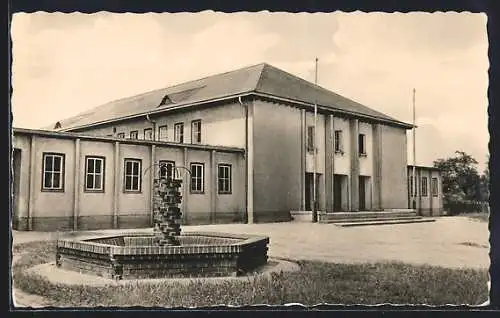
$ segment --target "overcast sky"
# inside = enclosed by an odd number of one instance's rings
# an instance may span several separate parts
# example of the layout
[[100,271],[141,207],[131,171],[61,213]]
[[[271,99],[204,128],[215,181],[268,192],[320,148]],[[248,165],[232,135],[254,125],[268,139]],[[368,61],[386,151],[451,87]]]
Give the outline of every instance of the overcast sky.
[[[12,84],[13,88],[12,105],[15,127],[39,128],[106,102],[208,75],[265,62],[314,82],[314,58],[319,57],[319,85],[404,121],[412,122],[412,88],[416,87],[417,123],[417,164],[431,165],[434,159],[451,156],[458,148],[470,154],[481,163],[481,171],[488,152],[487,107],[488,69],[486,15],[465,13],[413,13],[409,14],[361,13],[298,14],[278,13],[243,13],[231,14],[205,12],[170,14],[102,14],[18,13],[13,16],[11,33],[13,44]],[[412,138],[409,134],[408,145],[411,150]],[[413,162],[410,150],[408,160]]]

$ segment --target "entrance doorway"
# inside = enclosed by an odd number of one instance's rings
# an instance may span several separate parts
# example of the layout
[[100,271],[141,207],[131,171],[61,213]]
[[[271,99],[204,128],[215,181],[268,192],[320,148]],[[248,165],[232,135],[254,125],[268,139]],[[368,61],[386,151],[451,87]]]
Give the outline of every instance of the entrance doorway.
[[[313,206],[314,194],[313,189],[315,188],[313,187],[314,181],[314,174],[312,173],[306,173],[305,178],[305,210],[308,211],[312,211]],[[316,174],[316,207],[318,207],[319,195],[318,197],[319,191],[320,190],[318,190],[320,182],[319,183],[320,174]]]
[[340,212],[347,210],[348,197],[347,199],[347,182],[348,178],[347,175],[343,175],[335,174],[333,178],[333,212]]
[[14,149],[13,156],[13,191],[12,214],[13,226],[16,231],[18,227],[17,225],[17,221],[19,217],[19,196],[20,184],[21,162],[21,149]]
[[370,177],[364,176],[360,176],[359,179],[359,210],[361,211],[365,211],[370,208],[371,202],[370,189]]

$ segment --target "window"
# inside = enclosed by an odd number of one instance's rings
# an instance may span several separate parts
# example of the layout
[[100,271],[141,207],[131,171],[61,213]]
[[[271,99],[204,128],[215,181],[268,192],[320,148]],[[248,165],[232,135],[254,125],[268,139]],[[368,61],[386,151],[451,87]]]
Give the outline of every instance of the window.
[[159,160],[160,167],[164,165],[165,165],[170,168],[171,168],[171,172],[170,175],[167,175],[168,170],[166,169],[161,169],[160,172],[160,178],[167,178],[167,176],[171,177],[172,178],[178,174],[175,173],[175,162],[173,161],[161,160],[160,162]]
[[125,159],[124,192],[141,192],[141,160],[137,159]]
[[366,138],[364,134],[359,134],[358,139],[358,144],[359,154],[362,155],[366,155],[366,146],[365,141],[366,143]]
[[421,195],[425,197],[428,196],[428,181],[427,177],[422,177],[421,182]]
[[193,163],[190,165],[191,175],[191,193],[203,193],[204,191],[204,164],[200,163]]
[[183,143],[184,128],[184,124],[182,123],[176,123],[174,127],[174,141],[178,143]]
[[314,142],[315,136],[315,127],[313,126],[308,126],[307,135],[307,151],[309,152],[313,152],[315,148]]
[[334,133],[334,151],[337,152],[341,152],[343,151],[342,136],[342,131],[340,130],[336,130]]
[[194,144],[200,144],[201,142],[201,120],[196,120],[191,122],[191,143]]
[[166,141],[168,140],[167,129],[168,128],[167,125],[162,125],[164,126],[159,126],[158,133],[158,140],[162,141]]
[[43,167],[42,186],[42,190],[55,191],[64,191],[64,170],[65,156],[64,154],[48,153],[43,153]]
[[219,164],[218,169],[218,190],[219,194],[231,194],[232,188],[231,190],[232,184],[231,180],[232,178],[231,169],[231,165],[225,164]]
[[138,139],[138,131],[131,131],[130,134],[130,139]]
[[438,196],[438,178],[434,178],[436,177],[432,178],[432,195],[436,197]]
[[117,136],[119,138],[125,138],[125,133],[118,133]]
[[102,157],[96,157],[86,156],[86,165],[85,172],[86,176],[85,181],[85,191],[93,191],[104,192],[104,169],[105,159]]
[[153,130],[151,128],[148,128],[144,129],[144,140],[153,140]]

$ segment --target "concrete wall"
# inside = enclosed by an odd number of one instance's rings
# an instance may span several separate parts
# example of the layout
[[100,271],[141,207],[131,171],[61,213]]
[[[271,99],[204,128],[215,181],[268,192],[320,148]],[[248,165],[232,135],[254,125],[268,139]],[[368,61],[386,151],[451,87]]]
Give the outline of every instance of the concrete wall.
[[[13,227],[20,230],[66,230],[75,228],[79,229],[128,228],[151,226],[152,180],[159,168],[151,166],[161,160],[173,160],[179,166],[188,166],[192,162],[202,162],[205,166],[205,190],[203,194],[190,194],[189,174],[183,174],[183,202],[182,207],[185,223],[205,223],[242,221],[244,209],[244,191],[243,174],[244,160],[242,152],[195,149],[188,147],[170,146],[145,142],[137,142],[133,143],[119,140],[95,140],[23,134],[14,134],[13,147],[21,150],[20,187],[17,207],[13,217]],[[61,153],[65,155],[64,172],[64,189],[60,191],[42,191],[43,152]],[[89,192],[85,190],[85,156],[99,156],[105,159],[104,192]],[[124,162],[125,158],[141,160],[141,170],[142,174],[140,191],[135,193],[124,191]],[[219,163],[230,164],[232,168],[232,192],[228,194],[217,194],[217,167]]]
[[397,128],[384,125],[380,125],[381,135],[381,205],[383,209],[396,209],[407,208],[408,187],[407,180],[407,156],[406,131],[401,128]]
[[[178,112],[160,115],[155,115],[152,119],[157,122],[156,127],[156,138],[158,138],[158,130],[160,126],[167,125],[167,131],[168,141],[174,141],[174,125],[181,122],[184,123],[184,143],[191,143],[191,121],[196,120],[201,120],[202,130],[202,139],[201,144],[245,148],[245,109],[238,103],[230,103],[232,104],[221,105],[184,112]],[[113,124],[87,128],[75,131],[94,136],[105,136],[113,134],[113,127],[116,127],[116,133],[124,133],[128,139],[131,131],[138,131],[139,139],[143,139],[143,132],[145,128],[153,128],[153,124],[147,121],[145,117],[141,117],[135,119]]]
[[[316,146],[317,150],[316,172],[320,174],[324,174],[325,170],[325,116],[321,114],[317,114],[317,138],[317,142]],[[306,172],[313,173],[314,169],[314,153],[307,150],[306,155]],[[307,127],[314,126],[314,113],[310,112],[306,112],[306,134],[307,132]],[[307,142],[307,134],[306,136],[306,144]]]
[[432,187],[432,182],[431,180],[429,184],[430,189],[429,193],[431,200],[430,204],[432,208],[432,215],[442,215],[443,213],[443,203],[442,182],[442,177],[439,172],[435,170],[430,172],[431,177],[430,181],[432,178],[437,178],[438,182],[438,191],[437,196],[432,196],[432,191],[431,193]]
[[255,222],[264,222],[270,220],[290,220],[290,210],[299,210],[301,205],[301,185],[302,181],[301,162],[301,114],[299,109],[275,103],[255,99],[253,103],[253,184],[253,193]]
[[[119,224],[118,227],[128,228],[136,225],[148,226],[151,213],[151,191],[152,185],[149,181],[151,177],[151,169],[146,174],[146,170],[152,166],[150,146],[142,145],[130,145],[120,144],[119,153],[119,163],[120,167],[114,173],[119,173],[118,178],[119,191],[118,192],[118,203],[119,215],[118,220]],[[125,159],[137,159],[141,161],[141,168],[142,178],[140,188],[140,192],[126,192],[124,189],[124,163]]]
[[[34,143],[35,147],[32,151],[35,159],[30,165],[30,187],[32,187],[32,198],[28,197],[30,201],[31,209],[32,225],[34,229],[39,228],[43,228],[41,216],[45,217],[57,224],[57,228],[63,229],[71,227],[74,199],[72,193],[74,188],[75,158],[75,146],[73,141],[69,140],[58,140],[47,138],[37,138]],[[61,153],[65,155],[64,164],[64,175],[63,179],[64,187],[64,191],[42,191],[42,178],[43,156],[44,152]],[[13,147],[18,147],[15,143]],[[20,193],[21,197],[25,193]]]
[[[372,124],[359,121],[359,134],[365,134],[365,143],[366,155],[361,155],[359,158],[360,176],[372,176],[373,172],[373,161],[374,155],[372,150],[373,150]],[[371,193],[370,191],[366,193]]]
[[[79,228],[99,228],[100,223],[104,227],[112,227],[113,221],[114,207],[113,203],[114,199],[114,186],[115,180],[114,176],[115,172],[121,171],[121,163],[117,168],[113,159],[114,153],[114,144],[107,142],[93,142],[84,140],[80,142],[79,179],[78,190],[80,194],[78,208],[78,218]],[[100,156],[104,157],[104,192],[89,192],[85,191],[85,182],[86,156]],[[68,194],[72,196],[75,194],[68,188]]]
[[[31,139],[27,136],[14,136],[13,141],[13,147],[22,150],[19,152],[20,158],[20,163],[18,167],[13,167],[14,169],[18,168],[18,171],[13,171],[14,174],[19,172],[19,194],[28,194],[30,191],[30,175],[29,171],[31,151],[30,153]],[[13,228],[21,227],[23,228],[27,228],[27,217],[29,213],[29,195],[19,195],[13,198],[16,202],[16,211],[18,218],[12,218],[13,222]]]
[[350,173],[350,159],[349,155],[351,151],[351,146],[349,141],[351,137],[350,136],[349,120],[343,118],[335,117],[334,120],[334,130],[341,130],[343,138],[342,143],[343,153],[336,153],[334,159],[334,174],[349,175]]

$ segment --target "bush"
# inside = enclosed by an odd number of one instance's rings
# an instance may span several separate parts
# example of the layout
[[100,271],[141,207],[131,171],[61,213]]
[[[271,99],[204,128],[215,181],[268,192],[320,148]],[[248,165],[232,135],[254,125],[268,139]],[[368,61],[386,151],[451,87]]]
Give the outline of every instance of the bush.
[[464,201],[462,202],[448,202],[443,204],[443,207],[447,214],[448,215],[457,215],[467,213],[474,213],[487,212],[489,211],[487,202],[471,201]]

